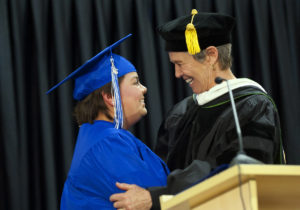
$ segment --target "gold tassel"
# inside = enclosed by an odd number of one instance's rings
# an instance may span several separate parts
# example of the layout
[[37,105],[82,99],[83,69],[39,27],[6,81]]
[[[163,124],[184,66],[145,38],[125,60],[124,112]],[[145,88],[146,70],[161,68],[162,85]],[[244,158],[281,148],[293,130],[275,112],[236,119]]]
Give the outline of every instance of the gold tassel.
[[198,14],[197,10],[195,9],[193,9],[191,13],[192,15],[191,23],[187,24],[185,32],[185,36],[187,47],[189,54],[194,55],[198,53],[200,53],[201,50],[198,41],[197,32],[194,25],[193,24],[193,20],[195,15]]

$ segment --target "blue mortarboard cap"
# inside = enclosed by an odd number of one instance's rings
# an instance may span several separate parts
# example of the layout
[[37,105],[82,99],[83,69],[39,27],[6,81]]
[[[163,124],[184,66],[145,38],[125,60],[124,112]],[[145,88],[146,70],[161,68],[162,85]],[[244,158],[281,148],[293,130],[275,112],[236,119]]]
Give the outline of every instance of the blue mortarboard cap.
[[115,102],[114,109],[114,121],[116,129],[122,128],[123,124],[123,115],[122,106],[119,88],[118,82],[118,78],[128,73],[132,72],[136,72],[135,67],[127,60],[121,56],[116,54],[112,54],[112,49],[116,47],[126,39],[132,35],[130,34],[116,42],[99,53],[77,69],[69,75],[63,80],[59,83],[46,92],[48,94],[61,85],[71,79],[75,79],[75,85],[73,93],[74,100],[81,100],[91,93],[95,90],[101,87],[110,82],[112,82],[112,89],[113,97]]
[[75,79],[75,85],[73,93],[74,100],[81,100],[95,90],[99,88],[112,81],[111,70],[111,58],[113,58],[114,65],[118,72],[117,77],[120,77],[130,72],[135,72],[136,70],[134,66],[127,60],[121,56],[113,53],[112,54],[112,50],[132,35],[130,34],[123,38],[106,48],[95,56],[89,60],[70,74],[63,80],[49,90],[45,93],[48,94],[61,85],[71,79]]

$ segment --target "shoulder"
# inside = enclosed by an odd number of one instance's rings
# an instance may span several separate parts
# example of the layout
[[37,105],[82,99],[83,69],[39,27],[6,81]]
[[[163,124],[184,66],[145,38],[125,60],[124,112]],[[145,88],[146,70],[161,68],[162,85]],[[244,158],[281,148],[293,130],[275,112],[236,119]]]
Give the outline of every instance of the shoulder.
[[103,136],[102,141],[97,143],[99,145],[105,145],[107,146],[116,144],[126,146],[131,146],[135,144],[135,142],[134,142],[136,138],[129,132],[127,130],[121,129],[109,128],[106,133],[104,137]]
[[[276,106],[271,96],[261,91],[253,91],[249,93],[244,93],[245,97],[242,98],[242,100],[240,100],[244,106],[246,106],[250,108],[255,108],[259,107],[259,110],[262,110],[266,108],[273,109],[275,112],[276,110]],[[239,104],[239,100],[237,100],[238,102]]]
[[117,159],[120,155],[125,153],[126,154],[130,153],[132,154],[136,153],[137,149],[137,145],[136,143],[131,136],[127,134],[124,130],[112,129],[108,129],[104,136],[100,137],[98,141],[97,141],[92,145],[90,147],[86,152],[82,159],[82,164],[84,164],[88,165],[88,167],[94,164],[90,164],[93,163],[97,165],[102,165],[107,163],[104,162],[112,162]]
[[113,125],[112,123],[103,121],[101,122],[95,122],[92,124],[87,123],[82,125],[80,128],[79,136],[80,135],[82,135],[83,138],[92,138],[98,141],[100,140],[111,139],[130,138],[131,136],[129,132],[123,129],[116,129]]
[[173,106],[173,108],[169,111],[168,115],[177,114],[184,114],[189,107],[194,103],[193,98],[194,97],[190,96],[188,97],[187,97],[179,102]]
[[174,120],[181,118],[186,112],[190,107],[194,105],[197,106],[194,102],[192,96],[188,96],[190,97],[187,97],[176,104],[169,110],[165,119],[165,123],[168,124],[174,122]]
[[249,122],[253,122],[255,121],[266,124],[274,124],[274,123],[278,117],[278,114],[276,106],[273,100],[268,94],[261,92],[252,92],[252,93],[241,99],[236,101],[236,104],[237,110],[241,121],[243,119],[248,121]]
[[77,140],[76,147],[76,154],[82,156],[83,158],[90,155],[94,155],[98,157],[102,154],[106,154],[108,150],[109,151],[116,151],[117,149],[128,148],[134,148],[135,144],[135,137],[127,131],[123,129],[117,129],[112,126],[106,126],[101,123],[94,123],[96,124],[85,125],[80,128],[80,132]]

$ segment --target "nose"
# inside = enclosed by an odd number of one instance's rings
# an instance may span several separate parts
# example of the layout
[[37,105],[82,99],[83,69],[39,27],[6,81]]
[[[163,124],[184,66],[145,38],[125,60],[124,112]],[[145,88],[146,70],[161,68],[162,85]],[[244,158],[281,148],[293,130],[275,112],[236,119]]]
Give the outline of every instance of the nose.
[[176,63],[175,66],[175,77],[178,78],[182,77],[183,74],[180,68]]
[[141,84],[141,86],[143,94],[146,94],[147,92],[147,87]]

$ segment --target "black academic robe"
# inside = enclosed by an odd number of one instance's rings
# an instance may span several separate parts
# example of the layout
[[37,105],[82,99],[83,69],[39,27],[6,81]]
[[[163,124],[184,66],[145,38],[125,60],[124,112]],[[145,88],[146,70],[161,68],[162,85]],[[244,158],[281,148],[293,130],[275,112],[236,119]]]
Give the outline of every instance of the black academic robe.
[[[151,209],[160,209],[159,196],[163,194],[175,194],[183,190],[210,175],[212,170],[223,164],[229,164],[238,151],[239,147],[233,115],[228,92],[204,105],[200,106],[195,103],[192,97],[188,97],[173,107],[161,125],[159,131],[155,151],[167,164],[172,171],[168,177],[167,183],[167,187],[156,187],[148,188],[151,195],[153,205]],[[263,92],[259,88],[252,86],[246,86],[233,90],[233,91],[240,124],[243,137],[244,149],[248,155],[257,159],[265,163],[279,163],[283,161],[282,154],[282,145],[279,116],[275,105],[271,97]]]
[[[191,96],[180,102],[168,113],[159,130],[155,151],[161,158],[165,160],[171,171],[175,169],[183,169],[192,163],[195,159],[208,162],[213,168],[225,163],[229,163],[238,151],[239,147],[233,115],[228,92],[204,105],[200,106],[195,103]],[[279,116],[275,104],[269,96],[256,87],[249,86],[238,88],[233,91],[243,138],[244,149],[247,155],[260,160],[265,163],[279,163],[282,159],[280,150],[281,146],[281,136]]]

